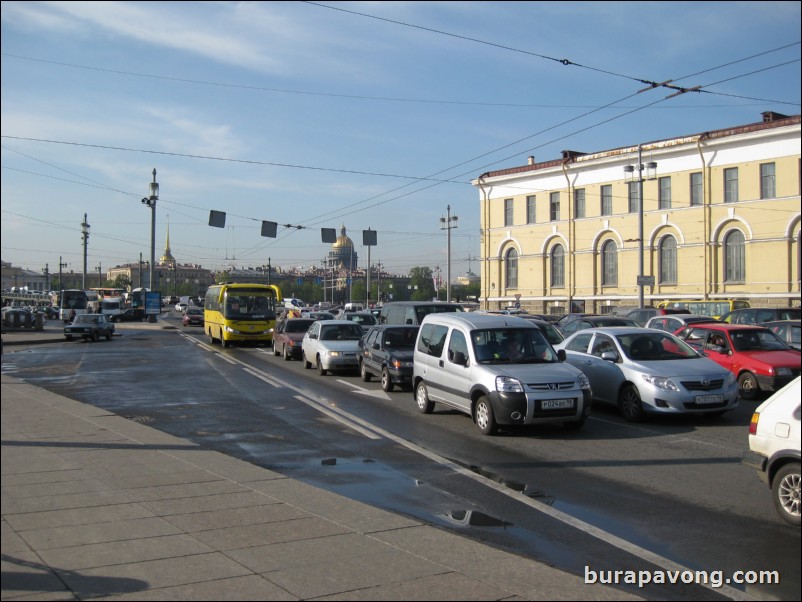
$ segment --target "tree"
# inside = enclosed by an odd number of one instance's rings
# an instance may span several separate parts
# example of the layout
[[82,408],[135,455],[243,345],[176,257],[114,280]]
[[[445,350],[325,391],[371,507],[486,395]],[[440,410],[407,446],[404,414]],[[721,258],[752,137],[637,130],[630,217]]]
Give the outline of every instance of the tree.
[[131,284],[130,278],[126,274],[120,273],[114,278],[112,285],[113,288],[121,288],[128,289]]
[[410,283],[413,289],[411,300],[416,301],[426,301],[434,299],[436,295],[433,278],[433,274],[431,268],[423,266],[413,267],[410,271]]

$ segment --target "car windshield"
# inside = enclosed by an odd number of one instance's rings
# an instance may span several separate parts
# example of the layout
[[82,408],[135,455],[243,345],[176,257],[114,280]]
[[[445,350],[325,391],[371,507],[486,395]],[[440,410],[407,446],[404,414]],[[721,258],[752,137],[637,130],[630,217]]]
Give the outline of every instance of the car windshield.
[[347,320],[355,322],[362,325],[372,325],[376,324],[376,318],[371,314],[347,314],[346,317]]
[[76,316],[74,323],[81,324],[94,324],[98,322],[98,316],[89,314],[84,314]]
[[747,330],[731,331],[730,336],[732,341],[733,347],[736,351],[752,351],[783,350],[788,349],[788,346],[772,332],[767,329],[756,329],[754,330]]
[[365,332],[358,324],[343,321],[345,322],[341,325],[326,326],[322,328],[320,338],[322,340],[359,340]]
[[667,333],[655,332],[653,333],[636,333],[617,335],[616,338],[628,358],[637,361],[657,361],[700,358],[699,354],[686,343]]
[[498,329],[478,330],[473,332],[471,337],[475,355],[479,363],[529,363],[552,362],[557,361],[556,353],[538,328],[500,328]]

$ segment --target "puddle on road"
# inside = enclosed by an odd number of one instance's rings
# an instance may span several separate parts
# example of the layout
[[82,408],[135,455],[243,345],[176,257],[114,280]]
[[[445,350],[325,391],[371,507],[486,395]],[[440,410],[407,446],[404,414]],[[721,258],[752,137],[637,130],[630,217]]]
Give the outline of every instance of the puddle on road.
[[471,510],[461,510],[459,511],[453,511],[445,515],[445,518],[456,524],[485,527],[509,527],[514,524],[488,515],[479,511]]

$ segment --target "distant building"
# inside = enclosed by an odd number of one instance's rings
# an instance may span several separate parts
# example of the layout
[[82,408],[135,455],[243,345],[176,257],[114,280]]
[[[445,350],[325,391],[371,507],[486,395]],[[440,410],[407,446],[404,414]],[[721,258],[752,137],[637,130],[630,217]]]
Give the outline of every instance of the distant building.
[[50,286],[49,278],[51,275],[44,272],[37,272],[24,268],[12,266],[9,262],[0,262],[0,266],[2,285],[2,291],[8,291],[15,289],[20,289],[28,291],[47,292]]
[[129,280],[131,288],[143,287],[158,290],[164,295],[188,294],[192,296],[199,296],[204,295],[209,286],[215,282],[212,272],[197,264],[179,264],[171,253],[169,237],[169,226],[168,224],[165,250],[154,270],[154,286],[149,282],[150,276],[149,265],[147,261],[142,261],[120,265],[108,270],[107,275],[108,280],[114,282],[120,274]]
[[459,284],[467,286],[481,281],[481,277],[474,273],[469,270],[466,274],[457,277],[457,281]]

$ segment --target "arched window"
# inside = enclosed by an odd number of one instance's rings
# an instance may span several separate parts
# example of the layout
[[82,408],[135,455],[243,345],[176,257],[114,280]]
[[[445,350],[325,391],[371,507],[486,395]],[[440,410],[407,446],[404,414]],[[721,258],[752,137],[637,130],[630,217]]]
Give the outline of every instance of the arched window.
[[518,253],[513,247],[505,254],[505,264],[506,286],[508,288],[518,288]]
[[745,240],[742,232],[736,229],[728,233],[724,239],[724,264],[725,282],[744,282],[746,277],[745,274]]
[[602,286],[618,286],[617,253],[617,247],[614,241],[608,240],[603,244],[601,252],[602,272]]
[[659,243],[659,282],[662,284],[677,284],[677,243],[675,237],[668,235],[662,238]]
[[551,287],[564,287],[565,283],[565,277],[564,265],[565,251],[563,245],[557,244],[552,248],[551,255]]

